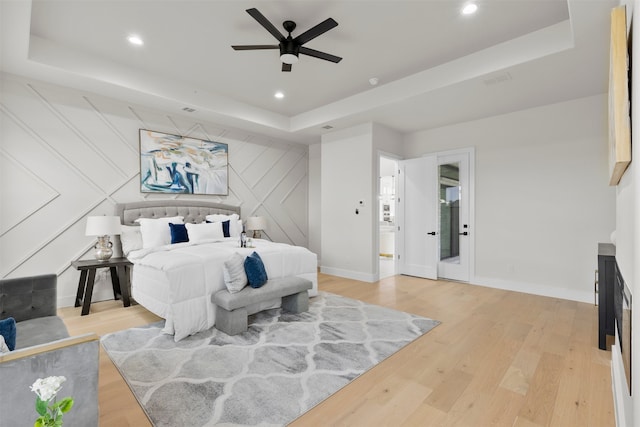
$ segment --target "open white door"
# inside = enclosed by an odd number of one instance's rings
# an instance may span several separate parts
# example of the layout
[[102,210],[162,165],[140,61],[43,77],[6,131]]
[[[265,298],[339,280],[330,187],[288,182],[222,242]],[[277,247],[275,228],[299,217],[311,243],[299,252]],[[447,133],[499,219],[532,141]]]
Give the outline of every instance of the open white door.
[[400,162],[398,209],[399,227],[399,264],[400,274],[403,274],[437,280],[438,274],[437,270],[439,258],[438,253],[438,207],[439,203],[438,192],[438,163],[436,155],[401,161]]

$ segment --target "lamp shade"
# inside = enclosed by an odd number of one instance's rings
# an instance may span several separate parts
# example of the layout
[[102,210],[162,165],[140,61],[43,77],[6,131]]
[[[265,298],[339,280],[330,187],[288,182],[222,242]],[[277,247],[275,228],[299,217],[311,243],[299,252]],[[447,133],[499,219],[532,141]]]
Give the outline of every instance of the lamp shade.
[[121,226],[119,217],[115,216],[89,216],[87,219],[85,235],[90,236],[120,235],[121,231]]
[[246,228],[249,230],[264,230],[266,227],[266,219],[263,217],[254,216],[256,217],[249,217],[246,222]]

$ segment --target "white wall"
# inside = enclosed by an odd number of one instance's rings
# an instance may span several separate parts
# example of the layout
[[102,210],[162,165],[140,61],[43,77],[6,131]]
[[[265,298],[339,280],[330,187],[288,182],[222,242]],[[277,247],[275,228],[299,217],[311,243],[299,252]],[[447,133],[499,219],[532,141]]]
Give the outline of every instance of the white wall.
[[415,158],[427,153],[474,146],[476,150],[475,237],[476,266],[471,279],[472,283],[590,302],[594,300],[593,287],[594,271],[597,267],[597,242],[608,242],[615,223],[615,190],[607,186],[607,99],[601,95],[411,134],[405,137],[405,158]]
[[309,145],[309,221],[308,248],[318,255],[318,265],[322,265],[321,256],[321,166],[321,143]]
[[[374,272],[375,268],[371,255],[374,248],[373,222],[374,208],[372,197],[373,155],[372,124],[367,124],[323,135],[321,151],[321,239],[322,243],[321,254],[322,263],[321,272],[370,282],[375,280]],[[363,201],[364,205],[359,205],[359,201]]]
[[[638,257],[640,250],[640,173],[637,162],[640,157],[640,146],[636,136],[636,142],[632,146],[632,157],[636,163],[631,163],[627,172],[628,176],[625,181],[630,179],[631,183],[627,187],[627,191],[631,191],[633,203],[632,214],[632,226],[627,230],[623,229],[618,233],[620,227],[616,226],[616,236],[631,235],[633,240],[632,250],[621,248],[623,255],[628,257],[623,261],[622,274],[631,290],[633,298],[637,299],[640,294],[640,284],[636,278],[640,278],[640,261]],[[640,332],[640,319],[637,302],[632,317],[632,329],[633,333],[632,342],[632,378],[633,404],[634,410],[632,415],[636,424],[640,418],[640,374]],[[632,109],[632,135],[640,135],[640,112],[638,108],[640,104],[640,89],[637,84],[640,80],[640,69],[636,65],[632,70],[632,96],[632,105],[636,107]],[[633,51],[631,55],[634,58],[640,58],[640,32],[640,1],[634,0],[632,10],[627,13],[633,16],[634,21],[632,38],[637,41],[633,44]],[[631,213],[627,211],[626,216]],[[633,273],[629,274],[632,269]]]
[[[640,146],[637,142],[637,135],[640,135],[640,114],[637,107],[640,103],[640,91],[636,82],[640,82],[640,70],[637,66],[632,68],[632,86],[631,100],[632,110],[632,161],[616,189],[616,260],[621,273],[633,296],[635,309],[632,313],[632,376],[632,398],[624,398],[627,394],[624,372],[620,364],[616,364],[614,359],[613,380],[614,388],[618,385],[617,392],[621,398],[617,402],[619,425],[634,426],[638,424],[633,421],[640,419],[640,375],[638,375],[640,364],[640,327],[640,317],[637,310],[638,304],[637,295],[640,295],[640,286],[636,278],[640,276],[640,263],[638,256],[640,245],[640,172],[637,166],[637,162],[640,157]],[[640,28],[638,24],[640,17],[640,0],[625,0],[620,3],[626,5],[628,28],[633,28],[631,39],[640,40]],[[640,58],[640,46],[637,42],[632,44],[631,58]],[[621,362],[619,352],[613,351],[611,356]],[[635,19],[636,25],[630,25]]]
[[[59,276],[58,302],[60,306],[73,305],[80,273],[69,266],[74,259],[92,257],[93,238],[84,236],[86,215],[113,214],[115,203],[144,199],[139,190],[139,166],[138,129],[143,128],[229,143],[229,196],[179,196],[194,199],[198,198],[241,206],[243,216],[262,215],[267,217],[266,235],[272,240],[306,246],[308,224],[308,149],[304,145],[285,143],[217,124],[135,105],[93,94],[9,75],[1,74],[0,82],[0,278],[56,272]],[[107,276],[100,274],[93,300],[113,298]],[[153,199],[174,197],[169,195],[153,195]]]

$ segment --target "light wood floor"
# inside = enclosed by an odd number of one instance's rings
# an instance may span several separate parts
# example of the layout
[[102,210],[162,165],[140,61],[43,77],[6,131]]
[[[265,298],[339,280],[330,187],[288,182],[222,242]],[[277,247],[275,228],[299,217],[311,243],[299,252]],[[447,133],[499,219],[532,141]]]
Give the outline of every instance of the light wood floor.
[[[593,305],[443,281],[432,281],[397,275],[371,284],[320,274],[318,287],[322,290],[440,320],[442,324],[372,369],[295,421],[292,426],[486,426],[534,427],[539,426],[588,426],[601,427],[614,426],[609,353],[597,348],[597,308]],[[100,426],[146,426],[150,424],[125,383],[105,353],[101,349],[99,385]],[[124,309],[118,300],[92,304],[90,316],[80,316],[80,308],[64,308],[59,311],[72,335],[93,331],[98,335],[156,321],[156,317],[138,305]]]

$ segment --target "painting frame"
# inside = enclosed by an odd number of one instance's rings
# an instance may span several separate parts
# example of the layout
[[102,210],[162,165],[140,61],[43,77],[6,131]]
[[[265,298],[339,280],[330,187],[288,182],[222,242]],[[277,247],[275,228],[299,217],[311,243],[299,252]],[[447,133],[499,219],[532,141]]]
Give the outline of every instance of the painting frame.
[[140,185],[140,193],[150,193],[229,196],[229,181],[228,144],[221,142],[144,129],[139,129]]
[[622,5],[612,9],[611,14],[609,88],[608,96],[609,100],[609,172],[610,178],[609,185],[613,186],[618,185],[631,161],[631,130],[629,86],[629,74],[630,57],[628,52],[627,39],[628,35],[627,30],[626,7]]

